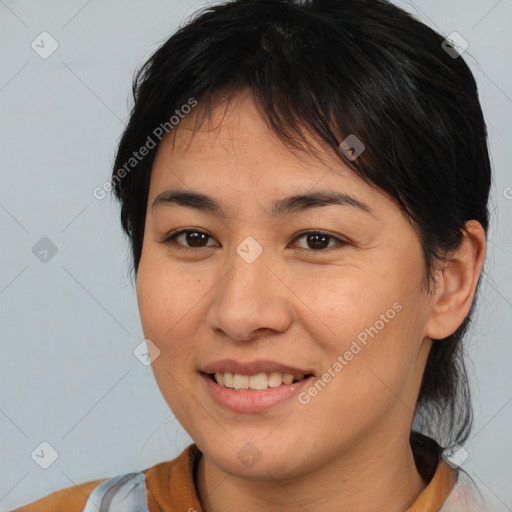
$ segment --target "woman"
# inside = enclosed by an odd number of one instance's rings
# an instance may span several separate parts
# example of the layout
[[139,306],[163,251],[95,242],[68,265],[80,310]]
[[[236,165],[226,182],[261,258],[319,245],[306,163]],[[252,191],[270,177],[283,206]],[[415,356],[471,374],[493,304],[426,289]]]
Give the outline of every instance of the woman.
[[163,44],[142,68],[134,83],[135,104],[118,149],[111,183],[121,204],[121,221],[131,243],[139,309],[155,377],[165,400],[194,441],[179,457],[142,471],[87,483],[60,491],[18,510],[114,511],[243,510],[404,511],[477,510],[476,498],[468,491],[460,465],[471,426],[471,407],[461,344],[470,319],[485,257],[489,190],[491,177],[485,126],[473,77],[460,55],[460,48],[392,4],[379,0],[237,0],[205,9]]

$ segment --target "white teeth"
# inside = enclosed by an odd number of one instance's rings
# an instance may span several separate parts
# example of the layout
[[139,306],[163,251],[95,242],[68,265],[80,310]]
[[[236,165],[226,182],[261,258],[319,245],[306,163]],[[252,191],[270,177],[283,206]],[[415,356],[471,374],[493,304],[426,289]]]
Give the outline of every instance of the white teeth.
[[296,378],[291,374],[284,374],[276,372],[269,373],[271,374],[261,373],[251,376],[239,374],[233,374],[229,372],[221,373],[218,372],[214,374],[214,380],[220,385],[227,388],[239,390],[263,390],[269,388],[274,388],[283,385],[288,385],[295,381],[304,379],[304,375],[300,375]]
[[276,387],[281,385],[282,383],[282,374],[275,372],[274,372],[269,375],[268,382],[269,387]]
[[[227,387],[228,388],[233,388],[233,374],[226,372],[223,377],[223,386]],[[219,382],[218,382],[219,384],[221,383]]]
[[284,376],[283,374],[283,383],[286,385],[288,385],[292,383],[294,378],[293,379],[293,375],[289,374],[285,374]]
[[249,388],[255,390],[262,390],[267,388],[268,384],[268,379],[266,374],[264,373],[260,373],[249,378]]
[[249,376],[246,375],[234,374],[233,383],[233,388],[239,390],[244,389],[248,389],[249,387]]

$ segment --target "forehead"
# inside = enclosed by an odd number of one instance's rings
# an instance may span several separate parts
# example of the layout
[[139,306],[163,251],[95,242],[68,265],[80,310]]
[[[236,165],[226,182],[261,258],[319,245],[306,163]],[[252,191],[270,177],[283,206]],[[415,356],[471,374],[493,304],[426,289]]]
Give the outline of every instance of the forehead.
[[376,222],[379,226],[392,225],[396,235],[411,228],[397,203],[382,190],[360,178],[336,153],[334,149],[325,147],[313,138],[308,138],[316,154],[288,147],[267,123],[250,95],[242,95],[233,98],[227,107],[222,103],[210,111],[206,117],[194,112],[182,119],[179,124],[164,137],[158,148],[151,173],[149,194],[147,198],[147,220],[160,212],[171,212],[162,205],[187,206],[186,211],[214,213],[234,223],[267,221],[271,223],[287,214],[310,213],[317,206],[342,205],[344,210],[322,210],[324,216],[337,217],[341,211],[346,219],[350,219],[363,230]]
[[286,144],[274,131],[260,112],[250,92],[243,91],[230,99],[229,103],[221,99],[204,115],[201,104],[181,121],[178,125],[165,136],[159,146],[152,170],[152,184],[181,180],[197,183],[198,179],[204,183],[214,180],[230,179],[233,185],[245,181],[259,182],[264,181],[277,185],[290,179],[301,180],[311,185],[327,178],[341,177],[346,181],[363,182],[336,154],[335,150],[316,138],[306,129],[302,129],[313,151],[301,151]]

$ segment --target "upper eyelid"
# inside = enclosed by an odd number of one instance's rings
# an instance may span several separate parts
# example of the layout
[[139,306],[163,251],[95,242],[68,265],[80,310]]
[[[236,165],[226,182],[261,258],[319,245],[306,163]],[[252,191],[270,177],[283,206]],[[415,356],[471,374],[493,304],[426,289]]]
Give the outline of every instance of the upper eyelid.
[[296,234],[292,240],[294,242],[304,236],[310,234],[317,234],[324,235],[337,242],[336,246],[326,248],[321,250],[314,250],[310,249],[300,248],[299,249],[310,252],[314,252],[319,253],[326,252],[337,247],[341,247],[350,244],[350,242],[342,237],[326,232],[322,230],[314,230],[306,230],[300,231]]
[[[185,229],[179,229],[173,232],[172,231],[162,239],[158,241],[163,244],[174,242],[177,237],[183,234],[188,233],[201,233],[208,236],[210,238],[215,240],[215,238],[209,233],[198,228],[189,228]],[[184,245],[176,244],[185,249],[196,249],[191,247]]]
[[[323,230],[307,229],[298,232],[291,241],[293,242],[306,235],[311,234],[319,234],[327,236],[337,241],[339,247],[351,243],[346,240]],[[204,234],[212,239],[216,240],[213,236],[206,231],[198,228],[188,228],[186,229],[182,229],[172,232],[165,236],[161,243],[173,242],[179,236],[186,233],[195,232]],[[327,252],[329,248],[315,251],[311,249],[299,248],[311,252]],[[192,249],[190,250],[198,249],[184,245],[176,244],[185,249]],[[203,248],[209,247],[207,245]]]

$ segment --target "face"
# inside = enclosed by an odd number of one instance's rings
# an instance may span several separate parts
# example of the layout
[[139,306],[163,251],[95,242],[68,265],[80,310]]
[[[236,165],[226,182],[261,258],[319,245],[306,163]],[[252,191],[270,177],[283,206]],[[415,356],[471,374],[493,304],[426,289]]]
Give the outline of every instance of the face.
[[[224,107],[212,112],[210,126],[206,122],[192,138],[190,117],[180,122],[174,146],[170,136],[161,143],[152,170],[141,259],[138,271],[137,294],[143,328],[153,356],[153,370],[164,399],[207,459],[224,471],[257,478],[298,476],[337,460],[374,456],[381,446],[407,442],[430,340],[425,337],[429,316],[429,299],[423,288],[424,262],[418,237],[393,200],[355,176],[333,153],[323,149],[322,159],[288,150],[260,117],[249,95],[239,94],[224,115]],[[210,378],[216,372],[221,385]]]

